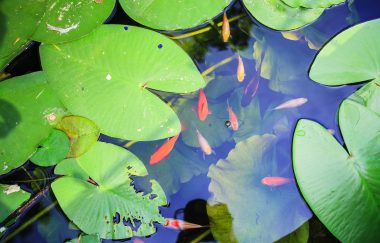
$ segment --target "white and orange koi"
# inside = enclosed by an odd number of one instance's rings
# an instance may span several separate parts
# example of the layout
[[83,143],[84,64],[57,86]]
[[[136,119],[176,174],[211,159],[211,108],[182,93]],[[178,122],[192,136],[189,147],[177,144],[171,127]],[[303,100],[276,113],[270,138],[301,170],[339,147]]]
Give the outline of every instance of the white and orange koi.
[[237,117],[229,103],[228,99],[227,101],[227,110],[229,114],[229,120],[233,131],[237,131],[239,126]]
[[244,80],[245,74],[245,70],[243,61],[240,55],[238,55],[238,59],[237,74],[237,78],[239,82],[243,82]]
[[210,146],[208,142],[200,132],[196,127],[196,129],[197,137],[199,145],[204,154],[205,155],[209,155],[213,153],[214,152]]
[[292,178],[278,177],[274,176],[276,177],[266,177],[262,178],[261,183],[265,185],[273,187],[277,186],[281,186],[282,185],[287,184],[293,181],[293,179]]
[[281,104],[273,109],[274,110],[285,109],[298,107],[306,103],[309,100],[306,98],[295,98],[297,99],[292,99]]
[[222,34],[223,40],[224,42],[228,42],[228,40],[230,37],[230,28],[229,23],[226,12],[224,12],[223,17],[222,30]]
[[206,227],[208,226],[204,226],[187,222],[183,220],[178,219],[166,218],[166,222],[164,226],[164,227],[173,229],[178,230],[184,230],[200,228]]

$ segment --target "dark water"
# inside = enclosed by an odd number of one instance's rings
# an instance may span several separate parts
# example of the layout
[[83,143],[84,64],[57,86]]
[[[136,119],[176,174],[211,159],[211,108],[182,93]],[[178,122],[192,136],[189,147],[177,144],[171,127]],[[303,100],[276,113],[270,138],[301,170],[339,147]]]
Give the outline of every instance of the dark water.
[[[342,142],[336,117],[338,107],[342,100],[358,89],[361,85],[354,85],[330,88],[319,85],[310,80],[307,75],[309,67],[319,48],[325,44],[332,36],[352,25],[372,19],[380,17],[379,4],[376,0],[357,0],[350,6],[346,4],[329,9],[315,22],[297,32],[302,36],[300,40],[294,41],[286,39],[278,32],[265,28],[250,17],[238,3],[231,6],[228,12],[229,19],[239,15],[238,20],[230,22],[232,38],[229,43],[223,43],[219,34],[220,29],[211,24],[203,27],[212,27],[207,32],[187,38],[177,40],[195,61],[201,72],[227,58],[234,57],[230,62],[217,68],[209,74],[214,79],[209,81],[205,91],[212,114],[202,125],[198,122],[195,113],[191,110],[197,99],[197,95],[180,96],[176,95],[160,94],[164,99],[169,100],[185,125],[186,129],[182,134],[172,154],[155,166],[148,165],[149,156],[163,141],[137,143],[128,148],[146,163],[151,177],[159,181],[167,195],[171,206],[161,209],[164,217],[171,218],[177,217],[206,226],[208,221],[205,209],[206,201],[233,201],[235,196],[226,189],[225,194],[219,192],[216,196],[209,192],[210,179],[207,175],[209,166],[226,157],[238,142],[256,134],[270,133],[276,136],[277,141],[272,151],[276,161],[276,168],[271,170],[291,179],[294,175],[291,166],[291,143],[293,130],[298,119],[305,118],[314,120],[335,131],[336,138]],[[78,232],[70,227],[64,213],[57,207],[52,209],[28,226],[25,223],[47,207],[55,200],[53,195],[49,195],[23,215],[16,224],[12,226],[7,235],[18,232],[9,242],[60,242],[76,237]],[[262,218],[271,216],[276,219],[271,226],[257,221],[255,226],[261,229],[263,235],[282,234],[293,230],[313,216],[299,193],[294,182],[281,191],[265,191],[266,195],[279,192],[281,196],[274,202],[266,202],[287,209],[274,213],[263,213]],[[38,43],[35,43],[15,60],[11,64],[6,71],[15,76],[21,75],[41,69],[38,53]],[[143,238],[144,242],[189,242],[206,230],[180,232],[158,226],[158,232],[148,238]],[[28,162],[23,168],[16,171],[11,175],[0,178],[1,183],[8,183],[30,179],[26,171],[35,178],[50,178],[54,176],[51,168],[45,169],[36,168]],[[311,221],[311,229],[310,242],[337,242],[314,216]],[[196,146],[195,127],[197,127],[213,146],[216,154],[203,157],[202,151]],[[234,133],[224,124],[228,119],[227,100],[238,115],[240,126],[239,132]],[[288,100],[301,97],[307,98],[308,102],[301,107],[278,111],[271,110],[276,106]],[[129,19],[118,5],[109,23],[128,24],[139,25]],[[240,83],[236,80],[237,52],[243,57],[246,73],[245,81]],[[37,191],[48,183],[48,179],[32,183],[26,182],[21,184],[29,191]],[[101,140],[123,145],[128,142],[102,136]],[[260,200],[250,197],[248,192],[247,201],[253,207]],[[253,225],[239,224],[241,228],[234,230],[245,232]],[[249,217],[251,211],[242,207],[241,211]],[[236,185],[236,191],[244,190],[248,187]],[[213,241],[212,236],[207,236],[204,241]],[[252,97],[257,83],[259,83],[256,94]],[[255,116],[252,112],[261,113],[261,118]],[[225,170],[226,181],[230,174]],[[17,231],[22,226],[27,226],[24,230]],[[166,33],[170,35],[177,35],[182,33]],[[213,22],[221,22],[220,17]],[[267,174],[263,176],[275,176],[275,174]],[[260,62],[258,57],[265,60]]]

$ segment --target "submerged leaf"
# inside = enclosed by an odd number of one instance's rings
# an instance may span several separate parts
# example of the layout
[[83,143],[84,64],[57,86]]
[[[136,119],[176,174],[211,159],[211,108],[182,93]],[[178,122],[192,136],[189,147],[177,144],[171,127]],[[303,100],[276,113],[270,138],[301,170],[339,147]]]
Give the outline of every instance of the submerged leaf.
[[[56,168],[56,173],[65,175],[52,183],[52,189],[62,209],[71,221],[72,220],[85,234],[99,234],[100,237],[106,239],[120,239],[129,238],[133,236],[148,236],[155,232],[154,222],[165,224],[165,220],[159,213],[158,206],[166,205],[166,197],[160,186],[155,180],[151,180],[152,185],[150,193],[144,194],[136,192],[132,181],[131,176],[147,176],[147,171],[143,164],[136,156],[124,149],[115,145],[99,142],[97,142],[88,152],[77,158],[65,160],[58,164]],[[67,166],[68,162],[72,166]],[[76,162],[76,166],[72,165]]]
[[136,0],[132,1],[128,0],[120,0],[120,3],[126,13],[133,19],[138,22],[151,28],[165,30],[170,30],[185,29],[197,26],[210,20],[219,14],[227,7],[231,0],[209,0],[205,1],[201,0],[188,0],[184,1],[170,0],[160,1],[162,0],[152,0],[148,1],[144,0]]
[[30,197],[30,193],[27,192],[23,190],[17,185],[6,185],[0,184],[0,209],[1,207],[0,214],[0,222],[1,222],[10,214],[15,210]]
[[309,238],[309,222],[307,222],[305,223],[295,231],[286,236],[279,240],[274,243],[307,243]]
[[0,174],[4,174],[24,163],[35,151],[38,145],[49,136],[53,125],[62,117],[65,111],[58,99],[51,90],[47,84],[44,74],[39,72],[13,78],[0,82]]
[[42,65],[47,74],[50,83],[65,105],[73,114],[89,118],[99,126],[102,132],[110,136],[130,140],[154,140],[172,136],[180,132],[180,123],[174,111],[149,90],[154,89],[169,92],[186,93],[195,91],[204,85],[204,81],[197,68],[187,54],[169,38],[149,30],[131,26],[111,25],[105,25],[95,30],[88,36],[77,41],[56,46],[50,45],[43,45],[40,49]]
[[47,139],[42,142],[40,146],[36,152],[30,159],[33,163],[42,166],[51,166],[56,164],[65,158],[69,151],[70,147],[70,142],[66,134],[58,130],[53,130]]
[[[211,165],[208,176],[212,179],[208,189],[214,196],[209,200],[211,204],[222,203],[227,205],[233,219],[233,231],[236,237],[239,242],[272,242],[295,230],[307,220],[312,217],[298,192],[297,187],[292,178],[293,177],[291,167],[281,168],[274,155],[276,139],[274,135],[265,134],[262,136],[253,136],[245,140],[238,143],[235,148],[231,151],[226,159],[219,160],[216,165]],[[280,186],[270,186],[262,184],[262,179],[270,176],[281,176],[288,179],[288,183]]]
[[224,243],[237,243],[236,237],[235,237],[233,232],[232,225],[233,220],[227,206],[224,204],[218,204],[211,206],[212,205],[207,205],[207,212],[210,222],[210,226],[213,237],[219,242]]
[[[355,95],[343,102],[339,110],[339,122],[342,134],[348,151],[341,146],[327,130],[317,123],[307,120],[301,120],[297,125],[293,140],[293,163],[297,181],[304,197],[313,211],[329,230],[340,240],[344,242],[375,242],[380,236],[378,229],[380,222],[380,158],[380,114],[363,104],[355,102],[359,95]],[[371,97],[366,101],[370,104],[372,99],[379,100],[380,92],[375,97]],[[358,93],[371,87],[371,82]],[[375,90],[380,87],[372,86]]]
[[70,140],[71,145],[69,153],[67,157],[79,157],[90,149],[93,144],[97,141],[100,134],[99,129],[95,123],[88,119],[83,117],[75,116],[66,116],[57,124],[56,128],[66,133]]

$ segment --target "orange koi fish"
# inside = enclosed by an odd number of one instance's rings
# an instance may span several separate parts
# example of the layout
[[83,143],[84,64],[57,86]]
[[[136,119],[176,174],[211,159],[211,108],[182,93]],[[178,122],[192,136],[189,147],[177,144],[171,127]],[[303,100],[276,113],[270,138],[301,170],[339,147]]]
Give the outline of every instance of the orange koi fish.
[[240,83],[241,82],[244,80],[245,74],[244,64],[242,59],[239,54],[238,59],[237,75],[237,78]]
[[229,105],[229,101],[227,99],[227,110],[229,114],[229,120],[233,131],[237,131],[239,126],[238,124],[238,120],[236,115],[232,109],[233,108]]
[[302,105],[304,104],[309,100],[306,98],[297,98],[285,102],[274,108],[274,110],[285,109],[290,108],[294,108]]
[[134,238],[133,241],[133,243],[144,243],[144,241],[143,240],[138,238]]
[[178,219],[166,218],[166,222],[164,226],[168,228],[170,228],[178,230],[182,230],[193,229],[206,227],[208,226],[203,226],[196,224],[191,223]]
[[209,154],[213,153],[213,151],[208,142],[199,131],[196,127],[196,129],[197,137],[199,145],[201,149],[205,155],[211,155]]
[[152,165],[156,164],[168,156],[174,147],[175,144],[180,134],[177,135],[169,139],[162,145],[151,155],[149,164],[150,163]]
[[198,116],[199,120],[203,121],[206,120],[207,117],[209,113],[208,107],[208,103],[204,92],[203,89],[200,89],[199,91],[199,95],[197,111]]
[[223,17],[222,32],[223,40],[224,42],[228,42],[228,40],[230,36],[230,28],[229,23],[226,12],[225,11]]
[[294,179],[282,177],[264,177],[261,181],[262,184],[269,186],[280,186],[291,182]]

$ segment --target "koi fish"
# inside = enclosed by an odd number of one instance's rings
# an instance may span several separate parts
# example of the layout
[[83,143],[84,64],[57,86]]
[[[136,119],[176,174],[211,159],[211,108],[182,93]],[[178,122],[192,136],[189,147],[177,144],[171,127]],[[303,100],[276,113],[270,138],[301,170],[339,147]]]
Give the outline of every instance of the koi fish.
[[209,155],[212,153],[213,153],[213,151],[208,142],[199,131],[196,127],[196,130],[198,142],[200,146],[200,147],[204,154]]
[[152,165],[156,164],[168,156],[174,147],[175,144],[180,134],[177,135],[169,139],[162,145],[151,155],[149,163]]
[[261,181],[262,184],[269,186],[280,186],[291,182],[294,179],[282,177],[264,177]]
[[197,111],[198,116],[199,120],[203,121],[206,120],[207,117],[209,113],[208,107],[208,103],[204,92],[203,89],[200,89],[199,91],[199,95]]
[[240,83],[241,82],[244,80],[245,74],[244,64],[242,59],[239,54],[238,59],[237,75],[237,78]]
[[306,103],[309,100],[306,98],[295,98],[297,99],[292,99],[281,104],[273,109],[274,110],[284,109],[289,108],[294,108],[302,105]]
[[231,126],[233,131],[237,131],[238,129],[238,120],[236,115],[232,109],[232,108],[229,104],[228,99],[227,102],[227,110],[229,114],[229,116],[230,126]]
[[203,226],[196,224],[191,223],[178,219],[166,218],[166,222],[164,226],[164,227],[173,229],[178,230],[183,230],[201,228],[206,227],[208,226]]
[[226,12],[224,12],[223,19],[222,27],[222,31],[223,41],[226,42],[227,42],[230,36],[230,28],[229,23]]
[[133,243],[144,243],[144,241],[143,240],[138,238],[134,238],[133,241]]

